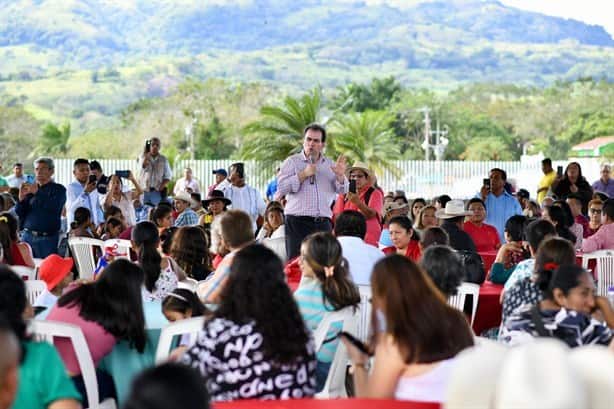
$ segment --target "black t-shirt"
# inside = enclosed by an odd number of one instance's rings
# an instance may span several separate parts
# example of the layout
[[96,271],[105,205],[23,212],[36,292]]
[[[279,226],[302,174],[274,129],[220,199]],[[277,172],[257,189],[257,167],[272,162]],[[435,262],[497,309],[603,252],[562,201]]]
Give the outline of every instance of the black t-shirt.
[[264,360],[262,347],[263,335],[254,328],[254,323],[240,324],[221,318],[216,318],[206,322],[203,329],[198,335],[196,342],[183,356],[182,361],[200,371],[204,378],[213,401],[228,401],[242,399],[284,399],[310,397],[315,394],[315,377],[316,359],[312,341],[307,346],[308,355],[297,357],[294,364],[279,364]]

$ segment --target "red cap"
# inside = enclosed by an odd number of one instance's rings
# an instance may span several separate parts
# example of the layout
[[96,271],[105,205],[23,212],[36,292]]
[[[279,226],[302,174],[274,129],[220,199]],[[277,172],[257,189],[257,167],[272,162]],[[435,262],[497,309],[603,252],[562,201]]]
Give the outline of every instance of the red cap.
[[43,260],[39,268],[39,275],[40,279],[46,282],[48,290],[51,291],[70,273],[73,266],[73,258],[63,258],[56,254],[52,254]]

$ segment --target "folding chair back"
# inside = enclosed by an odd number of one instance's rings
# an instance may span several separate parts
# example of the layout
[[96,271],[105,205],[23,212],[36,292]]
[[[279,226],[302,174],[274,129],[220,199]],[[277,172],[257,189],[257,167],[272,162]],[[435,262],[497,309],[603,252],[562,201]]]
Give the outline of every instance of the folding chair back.
[[96,266],[96,250],[98,249],[102,255],[103,242],[97,239],[82,237],[74,237],[69,239],[68,243],[70,248],[79,272],[79,277],[85,279],[92,279]]

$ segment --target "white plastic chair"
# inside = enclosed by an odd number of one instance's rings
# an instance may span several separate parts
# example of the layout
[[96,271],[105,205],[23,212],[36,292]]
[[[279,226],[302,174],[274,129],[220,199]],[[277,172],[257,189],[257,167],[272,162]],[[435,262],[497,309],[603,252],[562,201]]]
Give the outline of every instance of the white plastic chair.
[[10,269],[25,280],[34,280],[36,275],[35,269],[26,266],[16,265],[9,265]]
[[30,329],[35,338],[53,344],[54,337],[68,338],[72,343],[84,381],[88,402],[95,402],[89,407],[97,409],[104,408],[110,409],[117,408],[113,399],[108,399],[103,402],[99,401],[98,387],[97,378],[93,361],[83,333],[80,327],[62,322],[33,320],[30,324]]
[[188,277],[187,277],[183,280],[178,282],[177,288],[186,289],[195,293],[198,286],[198,281],[192,278]]
[[462,283],[458,288],[458,292],[456,296],[451,296],[447,303],[463,312],[465,301],[467,295],[472,295],[472,304],[471,325],[473,325],[477,310],[479,294],[480,287],[478,284],[470,283]]
[[360,303],[360,314],[357,331],[358,339],[364,342],[368,340],[372,306],[371,302],[371,298],[372,294],[370,285],[358,285],[361,300]]
[[174,336],[180,336],[186,334],[190,334],[193,338],[201,331],[204,325],[204,317],[201,316],[178,321],[171,323],[162,329],[159,339],[155,359],[156,365],[164,362],[168,359]]
[[97,239],[82,237],[69,238],[68,243],[70,248],[79,272],[79,277],[83,279],[92,279],[96,266],[97,261],[95,255],[96,249],[99,249],[102,254],[103,242]]
[[590,253],[586,253],[582,255],[582,264],[583,268],[587,269],[589,264],[589,260],[595,259],[596,261],[595,267],[597,279],[597,286],[596,284],[597,295],[603,296],[607,296],[608,287],[614,286],[614,250],[600,250]]
[[130,260],[130,251],[132,247],[132,244],[130,240],[118,239],[110,239],[103,242],[103,250],[109,247],[114,248],[116,252],[121,255],[115,257],[115,259],[120,259],[122,258]]
[[[324,387],[316,396],[318,399],[343,398],[347,397],[345,386],[345,381],[346,369],[349,357],[346,348],[340,340],[335,352]],[[350,306],[337,311],[326,313],[313,334],[315,346],[315,350],[318,351],[322,345],[332,324],[338,322],[343,322],[343,331],[347,332],[357,337],[359,315],[359,311]]]
[[41,280],[26,280],[25,282],[27,298],[32,306],[38,297],[47,287],[45,281]]

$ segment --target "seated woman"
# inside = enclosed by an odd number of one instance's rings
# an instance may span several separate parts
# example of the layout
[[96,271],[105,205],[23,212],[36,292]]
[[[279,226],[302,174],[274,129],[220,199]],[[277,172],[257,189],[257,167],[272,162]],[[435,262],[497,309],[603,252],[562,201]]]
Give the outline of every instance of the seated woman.
[[535,263],[533,275],[517,281],[503,292],[502,309],[502,323],[520,307],[527,304],[534,305],[543,299],[543,294],[537,283],[540,277],[545,273],[547,264],[553,263],[557,265],[565,265],[575,263],[575,252],[571,243],[567,240],[558,237],[554,237],[549,239],[545,239],[539,246],[535,258]]
[[449,246],[449,237],[446,231],[439,227],[429,227],[422,232],[421,237],[419,244],[420,250],[423,255],[425,250],[431,246],[436,245]]
[[608,199],[604,204],[602,210],[602,224],[598,231],[593,235],[589,237],[582,243],[582,252],[591,252],[604,249],[614,249],[614,199]]
[[21,358],[19,365],[19,378],[17,392],[12,406],[7,406],[16,409],[76,409],[81,408],[80,402],[81,396],[66,373],[66,369],[55,349],[46,342],[34,342],[27,333],[27,325],[23,318],[27,315],[28,303],[24,281],[5,265],[0,265],[0,317],[5,320],[18,340]]
[[473,345],[473,334],[463,314],[447,304],[446,300],[424,271],[413,262],[399,255],[393,255],[380,260],[375,266],[371,278],[373,317],[371,324],[374,330],[370,348],[375,353],[373,369],[369,375],[366,367],[369,357],[342,337],[354,367],[354,381],[357,397],[388,399],[392,398],[428,402],[443,402],[453,363],[453,359],[460,351]]
[[414,221],[413,229],[417,232],[418,235],[421,235],[424,230],[430,227],[437,227],[438,223],[437,219],[435,215],[437,209],[433,206],[429,205],[422,208],[418,214],[418,217]]
[[565,223],[569,230],[574,235],[575,239],[574,246],[577,251],[581,249],[584,233],[583,232],[583,227],[581,224],[577,223],[573,215],[571,208],[567,202],[563,200],[557,200],[553,202],[553,207],[559,207],[563,210],[565,217]]
[[555,227],[558,236],[567,240],[571,242],[575,247],[576,239],[575,234],[571,232],[569,228],[571,224],[563,209],[559,206],[553,206],[546,206],[543,210],[542,214],[542,218],[551,222]]
[[[213,313],[211,319],[207,320],[195,343],[182,358],[182,362],[199,370],[204,378],[213,401],[228,401],[242,399],[273,399],[311,397],[315,392],[315,373],[316,363],[313,343],[298,308],[286,283],[281,261],[272,251],[262,245],[254,244],[243,248],[234,254],[229,274],[218,298],[219,304]],[[230,345],[241,345],[243,348],[229,348]]]
[[198,281],[203,280],[210,274],[212,270],[208,248],[208,242],[203,228],[198,226],[185,226],[179,228],[173,237],[170,249],[170,255],[185,272],[187,276],[193,278]]
[[464,224],[464,231],[468,233],[473,240],[478,252],[484,252],[497,250],[501,245],[498,233],[494,226],[484,223],[486,216],[486,210],[484,202],[479,198],[474,198],[469,200],[467,207],[467,210],[474,213],[468,217]]
[[158,229],[160,236],[163,231],[173,226],[172,207],[166,203],[162,203],[155,207],[151,213],[151,222],[153,222]]
[[[593,279],[589,272],[574,264],[558,266],[553,264],[547,266],[538,279],[537,283],[545,298],[537,304],[524,306],[508,317],[503,326],[500,339],[511,345],[518,345],[529,341],[536,337],[553,337],[561,340],[571,347],[593,344],[610,345],[612,340],[612,332],[610,328],[614,325],[614,312],[607,298],[595,296],[595,288]],[[606,320],[606,324],[595,318],[596,316]]]
[[121,220],[115,217],[109,217],[104,224],[104,231],[101,237],[102,240],[118,239],[122,231],[123,226]]
[[586,238],[587,238],[593,235],[598,231],[602,224],[602,211],[604,203],[601,199],[594,199],[589,202],[588,208],[589,216],[588,228],[586,230]]
[[[144,275],[143,270],[138,266],[125,259],[121,259],[112,262],[103,270],[96,281],[89,283],[81,283],[73,285],[58,300],[47,316],[47,320],[67,323],[79,326],[83,332],[96,368],[104,356],[110,353],[116,343],[120,340],[126,340],[141,354],[144,349],[146,340],[145,323],[141,294]],[[73,347],[69,339],[57,338],[54,343],[77,387],[86,402],[85,385]],[[110,397],[116,398],[114,383],[109,374],[101,370],[97,370],[98,387],[101,401]],[[91,407],[92,403],[83,406]]]
[[70,226],[71,229],[69,233],[69,237],[79,237],[94,238],[98,238],[96,231],[96,227],[93,223],[91,219],[91,213],[89,209],[82,207],[80,207],[75,210],[74,216],[74,220]]
[[432,245],[425,251],[421,260],[420,265],[432,280],[436,287],[443,293],[446,298],[457,295],[459,286],[461,285],[465,276],[464,266],[461,258],[455,250],[446,245]]
[[126,227],[131,227],[136,225],[136,216],[135,209],[133,205],[133,200],[139,197],[143,192],[138,182],[131,172],[129,172],[128,180],[130,180],[134,186],[136,190],[127,193],[123,191],[123,183],[121,178],[116,175],[112,175],[109,180],[108,193],[104,195],[101,195],[99,199],[102,207],[106,210],[109,206],[115,206],[119,208],[124,216]]
[[231,200],[225,197],[223,192],[219,190],[212,190],[208,195],[207,199],[203,200],[203,206],[207,209],[207,213],[201,216],[198,223],[208,229],[210,229],[213,222],[216,219],[224,212],[228,210],[227,207],[232,204]]
[[516,215],[511,217],[507,220],[505,225],[504,236],[507,243],[500,247],[490,271],[490,281],[497,284],[504,284],[515,269],[519,262],[524,260],[530,257],[530,252],[524,242],[524,231],[527,224],[527,220],[526,216]]
[[390,220],[388,228],[392,240],[393,246],[385,248],[382,251],[386,254],[400,254],[414,261],[418,261],[421,256],[419,245],[419,241],[414,236],[411,220],[407,217],[401,216],[397,216]]
[[[357,287],[350,279],[347,261],[343,258],[341,245],[331,233],[319,232],[311,235],[302,243],[299,263],[302,274],[300,284],[294,295],[304,320],[310,330],[315,331],[322,320],[326,312],[339,310],[348,306],[357,306],[360,302],[360,294]],[[324,344],[317,353],[318,364],[316,369],[317,391],[323,389],[338,343],[334,333],[341,330],[340,324],[336,331],[332,327],[326,339],[333,337],[330,341]]]
[[168,294],[177,288],[178,282],[185,278],[185,274],[177,264],[169,257],[161,256],[158,250],[160,244],[160,240],[156,226],[150,222],[141,222],[135,226],[132,232],[132,247],[137,254],[138,263],[145,272],[143,295],[145,301],[163,300]]
[[382,222],[382,229],[378,243],[378,247],[382,249],[386,247],[392,246],[392,242],[388,228],[389,223],[392,218],[399,216],[408,217],[409,208],[407,204],[400,204],[395,201],[390,201],[384,208],[384,212]]
[[411,219],[415,221],[418,217],[421,210],[423,208],[427,205],[426,200],[423,198],[417,198],[412,201],[411,208]]
[[2,262],[10,265],[23,266],[34,268],[35,264],[32,255],[32,251],[28,243],[19,241],[18,230],[18,221],[10,212],[2,212],[0,215],[0,246],[2,249],[2,257],[0,257],[0,262]]
[[256,241],[268,247],[276,253],[282,260],[285,264],[287,257],[285,244],[284,210],[279,202],[273,201],[267,205],[264,216],[265,220],[264,224],[256,237]]

